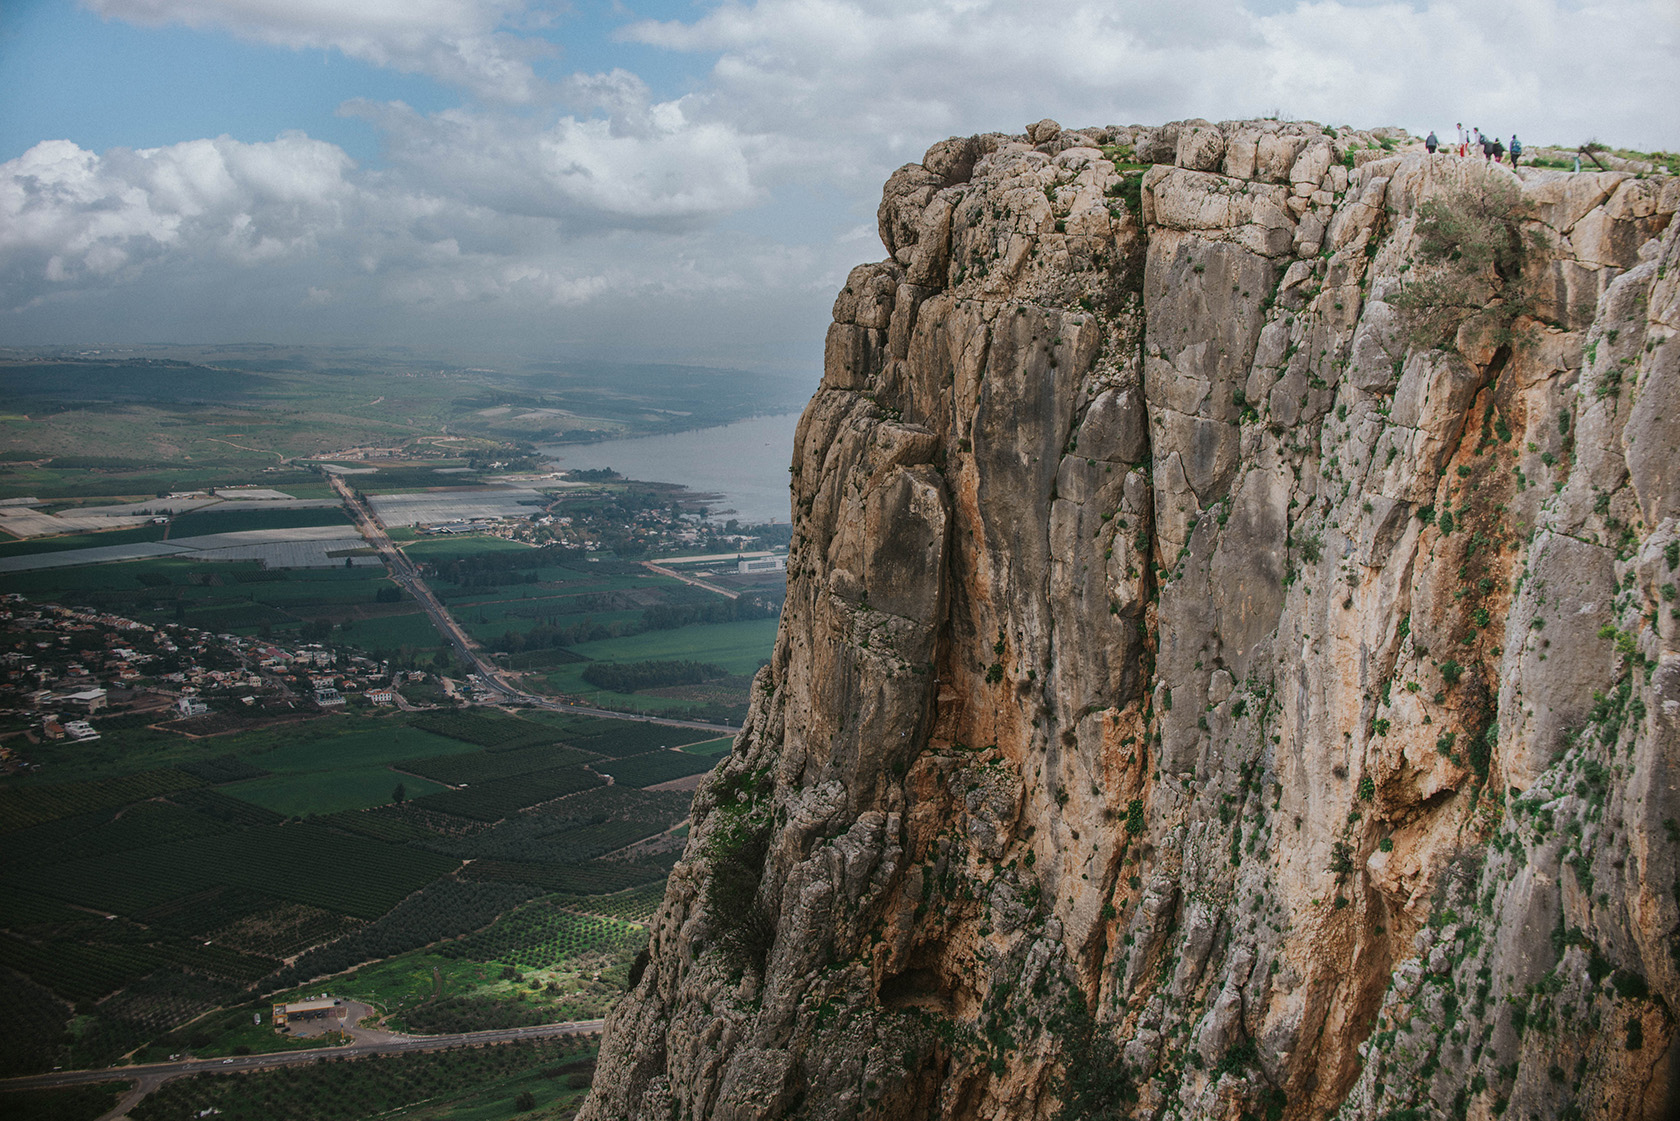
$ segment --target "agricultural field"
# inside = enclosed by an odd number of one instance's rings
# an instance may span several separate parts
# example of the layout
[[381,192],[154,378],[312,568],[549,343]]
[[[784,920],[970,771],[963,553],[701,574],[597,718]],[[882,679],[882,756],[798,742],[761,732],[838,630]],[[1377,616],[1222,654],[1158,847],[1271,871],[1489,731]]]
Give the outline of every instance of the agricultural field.
[[58,1089],[0,1092],[0,1108],[11,1121],[93,1121],[111,1110],[128,1088],[128,1083],[109,1082]]
[[[533,675],[540,673],[547,689],[598,707],[627,711],[709,719],[738,723],[743,721],[750,696],[751,677],[773,651],[778,619],[768,617],[644,632],[577,643],[569,647],[570,653],[589,660],[532,670]],[[711,664],[726,670],[733,676],[697,685],[657,687],[626,694],[592,684],[583,677],[589,665],[603,663],[637,664],[663,661],[689,661]]]
[[[406,358],[258,347],[147,352],[110,362],[0,358],[0,391],[26,405],[0,419],[0,498],[33,496],[68,534],[0,542],[7,592],[175,631],[181,650],[144,653],[141,681],[191,684],[216,674],[211,715],[176,722],[146,712],[97,716],[98,741],[50,743],[13,718],[0,735],[27,745],[27,769],[0,775],[0,1001],[25,1039],[7,1048],[0,1071],[15,1073],[181,1053],[227,1055],[288,1045],[252,1018],[272,996],[324,990],[373,1000],[394,1025],[430,1031],[601,1015],[620,994],[685,832],[689,794],[641,789],[712,766],[715,732],[560,714],[459,709],[436,681],[402,683],[404,700],[429,711],[377,710],[362,698],[327,714],[309,702],[312,672],[230,653],[242,644],[187,637],[193,630],[292,647],[319,642],[368,680],[398,668],[456,668],[419,605],[366,556],[312,455],[379,467],[350,481],[369,496],[432,491],[466,513],[484,495],[523,516],[516,537],[433,537],[396,525],[392,533],[466,630],[535,689],[562,689],[601,706],[738,721],[756,668],[771,653],[780,594],[769,589],[729,601],[636,564],[696,519],[679,489],[601,476],[570,488],[544,483],[526,440],[586,439],[736,420],[778,396],[762,379],[707,371],[638,371],[670,390],[653,413],[644,401],[600,390],[622,378],[543,367],[500,376],[458,369],[416,378]],[[412,1086],[345,1106],[344,1117],[403,1107],[406,1116],[506,1116],[511,1095],[561,1108],[589,1075],[570,1060],[463,1076],[445,1094],[426,1081],[449,1063],[416,1061]],[[281,568],[298,560],[158,555],[21,570],[37,558],[89,547],[142,553],[192,539],[264,532],[335,542],[315,547],[332,567]],[[238,486],[282,492],[318,505],[240,502],[175,515],[171,524],[81,532],[101,516],[123,525],[166,494]],[[152,1098],[136,1116],[255,1112],[254,1080],[193,1079]],[[103,674],[110,642],[70,635],[62,648]],[[698,676],[677,681],[647,663],[700,663]],[[7,634],[8,649],[33,650],[45,634]],[[583,682],[589,664],[614,689]],[[327,1083],[298,1070],[300,1091]],[[336,1114],[314,1100],[308,1116]]]
[[734,737],[724,737],[693,744],[685,745],[679,749],[685,752],[708,757],[715,763],[719,759],[731,751],[734,741]]
[[635,787],[648,787],[708,771],[712,768],[715,760],[678,751],[666,750],[631,756],[601,764],[597,769],[612,776],[617,784]]
[[[98,610],[154,626],[175,623],[208,631],[291,642],[329,639],[341,645],[359,645],[364,641],[356,628],[366,626],[369,649],[412,655],[435,648],[439,640],[413,600],[402,594],[396,602],[380,602],[379,593],[395,587],[381,567],[270,569],[257,560],[209,561],[183,557],[155,557],[108,564],[75,566],[5,574],[6,588],[36,600]],[[395,619],[418,625],[391,627]],[[375,641],[394,645],[374,646]]]
[[664,893],[662,888],[644,887],[606,895],[572,897],[564,896],[554,897],[557,903],[573,911],[646,924],[653,918],[663,900]]
[[640,791],[626,777],[609,787],[605,774],[639,775],[650,756],[704,768],[710,759],[659,747],[705,739],[705,732],[549,713],[469,712],[345,714],[199,739],[131,728],[130,748],[62,760],[45,776],[0,778],[0,994],[43,1045],[15,1049],[8,1057],[12,1070],[109,1063],[124,1054],[225,1054],[280,1045],[249,1019],[273,993],[322,990],[366,999],[411,1026],[523,1023],[598,1015],[621,993],[645,918],[677,854],[618,856],[684,821],[687,794]]
[[519,1115],[535,1118],[568,1117],[586,1092],[593,1070],[597,1041],[592,1038],[565,1038],[488,1047],[370,1057],[354,1064],[318,1063],[232,1076],[209,1074],[171,1081],[144,1099],[129,1115],[136,1121],[191,1121],[208,1116],[261,1117],[275,1121],[357,1121],[386,1114],[443,1121],[475,1121]]

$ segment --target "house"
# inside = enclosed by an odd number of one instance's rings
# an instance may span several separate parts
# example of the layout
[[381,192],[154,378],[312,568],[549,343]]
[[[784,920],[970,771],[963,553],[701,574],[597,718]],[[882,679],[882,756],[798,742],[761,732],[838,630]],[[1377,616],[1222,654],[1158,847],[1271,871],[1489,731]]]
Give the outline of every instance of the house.
[[181,717],[194,717],[204,715],[210,711],[207,705],[195,696],[189,694],[180,696],[176,705]]

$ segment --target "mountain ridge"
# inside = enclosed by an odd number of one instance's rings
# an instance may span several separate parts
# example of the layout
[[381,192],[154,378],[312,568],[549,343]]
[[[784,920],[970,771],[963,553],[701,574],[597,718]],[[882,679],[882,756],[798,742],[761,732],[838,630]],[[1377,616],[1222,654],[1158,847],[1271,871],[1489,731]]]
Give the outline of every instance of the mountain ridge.
[[1680,182],[1667,176],[1507,169],[1449,155],[1393,154],[1398,130],[1327,130],[1308,122],[1190,120],[1163,126],[951,138],[891,176],[878,215],[888,260],[854,269],[836,301],[822,382],[796,434],[788,605],[744,733],[694,801],[694,828],[628,996],[612,1013],[586,1118],[1659,1117],[1672,1098],[1680,904],[1680,497],[1673,460],[1680,435]]

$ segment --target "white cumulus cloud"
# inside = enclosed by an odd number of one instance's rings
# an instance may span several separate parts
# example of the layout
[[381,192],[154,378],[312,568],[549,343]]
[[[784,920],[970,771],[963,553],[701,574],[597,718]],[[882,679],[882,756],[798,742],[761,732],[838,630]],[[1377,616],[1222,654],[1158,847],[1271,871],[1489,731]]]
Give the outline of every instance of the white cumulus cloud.
[[[548,14],[543,0],[79,0],[110,19],[217,29],[280,47],[323,49],[453,83],[479,96],[469,104],[427,113],[396,102],[352,101],[342,108],[381,131],[380,165],[361,168],[336,146],[292,132],[264,144],[205,138],[154,149],[89,152],[68,141],[46,141],[0,167],[0,321],[16,338],[306,336],[543,338],[557,322],[566,341],[609,348],[648,344],[716,362],[775,352],[817,355],[829,298],[851,262],[880,255],[872,220],[884,176],[946,135],[1018,130],[1046,115],[1076,126],[1283,114],[1337,124],[1447,130],[1458,120],[1531,145],[1595,138],[1630,147],[1680,149],[1680,7],[1671,0],[1520,0],[1497,6],[1454,0],[1046,0],[733,0],[694,6],[692,19],[638,20],[619,29],[622,40],[700,59],[710,72],[679,94],[621,68],[542,83],[530,63],[551,46],[528,31]],[[1594,59],[1615,59],[1613,79]]]
[[401,104],[352,103],[345,111],[370,119],[385,133],[387,159],[407,179],[431,190],[507,213],[563,219],[580,228],[632,225],[684,226],[737,210],[756,202],[762,193],[754,181],[754,164],[766,141],[745,135],[724,120],[691,120],[689,100],[653,102],[644,84],[633,75],[618,70],[608,74],[576,76],[567,86],[573,101],[603,114],[553,118],[459,109],[424,116]]
[[[1479,116],[1490,131],[1574,142],[1589,132],[1626,145],[1680,146],[1680,127],[1666,108],[1680,101],[1680,8],[1670,0],[1518,0],[1502,5],[1455,2],[1296,2],[1266,12],[1236,0],[1044,0],[1028,6],[1008,0],[757,0],[751,4],[729,0],[691,21],[639,21],[622,32],[631,40],[672,50],[716,54],[709,105],[748,132],[830,138],[841,164],[861,160],[872,174],[884,152],[912,155],[945,133],[1017,129],[1046,114],[1072,125],[1153,123],[1190,116],[1221,118],[1262,115],[1275,109],[1329,123],[1420,127]],[[1615,79],[1582,58],[1587,43],[1594,58],[1616,58]]]
[[542,84],[532,70],[531,60],[553,52],[549,43],[517,32],[526,5],[524,0],[141,0],[82,0],[83,5],[103,16],[152,27],[169,24],[224,30],[241,38],[287,48],[333,49],[374,65],[423,74],[500,102],[530,102],[540,94]]
[[133,151],[118,148],[100,157],[67,141],[45,141],[0,166],[0,276],[13,304],[25,302],[39,278],[54,284],[131,279],[146,263],[170,254],[208,255],[229,262],[251,263],[311,250],[323,232],[341,226],[357,192],[345,177],[352,164],[339,148],[293,133],[268,144],[245,144],[225,138],[193,141],[165,148]]

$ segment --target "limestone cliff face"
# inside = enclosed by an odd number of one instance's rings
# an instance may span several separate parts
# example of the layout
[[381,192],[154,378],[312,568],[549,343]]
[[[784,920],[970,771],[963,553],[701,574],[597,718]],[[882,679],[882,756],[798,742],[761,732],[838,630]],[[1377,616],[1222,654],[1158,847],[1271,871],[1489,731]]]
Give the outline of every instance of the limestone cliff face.
[[1304,123],[1186,121],[1169,126],[951,139],[891,177],[879,214],[889,259],[854,270],[835,304],[823,382],[800,424],[791,473],[796,534],[778,643],[735,751],[696,795],[694,828],[631,992],[611,1018],[587,1118],[1663,1117],[1671,1089],[1680,990],[1680,222],[1680,180],[1494,168]]

